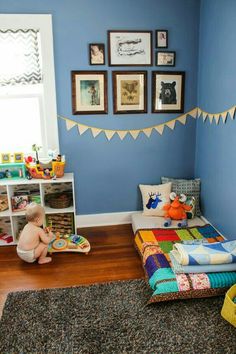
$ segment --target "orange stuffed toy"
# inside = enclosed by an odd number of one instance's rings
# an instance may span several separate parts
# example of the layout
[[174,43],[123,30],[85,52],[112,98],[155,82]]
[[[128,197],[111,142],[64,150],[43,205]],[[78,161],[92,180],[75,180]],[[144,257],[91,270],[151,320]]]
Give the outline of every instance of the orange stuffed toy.
[[182,220],[180,221],[182,222],[178,223],[178,227],[186,227],[187,225],[187,216],[185,211],[189,211],[193,208],[191,206],[184,204],[187,199],[187,197],[183,194],[182,193],[179,197],[173,191],[170,195],[170,197],[171,203],[169,204],[164,205],[163,208],[166,211],[165,216],[166,220],[164,224],[165,228],[171,225],[171,220]]

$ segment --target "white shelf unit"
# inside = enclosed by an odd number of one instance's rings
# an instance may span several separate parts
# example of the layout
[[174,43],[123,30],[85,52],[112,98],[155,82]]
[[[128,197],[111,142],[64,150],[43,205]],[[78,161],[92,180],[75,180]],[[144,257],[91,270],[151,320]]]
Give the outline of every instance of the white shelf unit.
[[[29,190],[33,188],[38,191],[41,201],[41,205],[44,207],[46,219],[45,219],[44,226],[46,225],[46,220],[48,217],[52,217],[52,213],[53,214],[63,219],[63,214],[68,214],[73,223],[74,228],[72,228],[72,232],[76,232],[77,227],[76,224],[75,198],[74,179],[73,173],[66,173],[63,177],[55,180],[51,179],[19,179],[10,180],[5,179],[0,181],[0,194],[7,194],[8,199],[8,203],[9,209],[4,211],[0,212],[0,229],[13,237],[13,242],[8,243],[0,238],[0,246],[16,245],[19,232],[19,227],[21,230],[26,222],[24,216],[26,211],[13,211],[12,208],[11,198],[14,194],[14,192],[20,189]],[[72,206],[63,209],[51,208],[45,202],[45,194],[56,191],[58,192],[67,190],[72,192]]]

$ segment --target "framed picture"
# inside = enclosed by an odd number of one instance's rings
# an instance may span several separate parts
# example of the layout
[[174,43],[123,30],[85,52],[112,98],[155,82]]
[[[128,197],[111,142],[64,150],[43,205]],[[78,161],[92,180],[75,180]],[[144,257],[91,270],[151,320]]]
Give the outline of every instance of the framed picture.
[[107,113],[107,71],[71,71],[72,91],[72,110],[73,114],[102,114]]
[[14,153],[14,162],[16,163],[19,162],[17,163],[22,163],[23,161],[23,153]]
[[2,153],[1,156],[1,162],[4,163],[10,163],[10,153]]
[[160,51],[156,53],[156,66],[175,66],[175,52],[168,51],[162,52],[161,53]]
[[156,30],[156,48],[168,48],[168,30]]
[[167,113],[176,113],[184,111],[184,92],[185,76],[185,72],[180,72],[154,71],[152,74],[152,112],[154,113],[158,112]]
[[90,43],[89,46],[89,53],[90,65],[105,65],[105,45],[102,43]]
[[147,113],[147,71],[115,71],[112,73],[113,83],[113,106],[114,114],[137,113]]
[[109,66],[152,66],[152,31],[127,31],[117,30],[115,31],[108,31],[108,50]]

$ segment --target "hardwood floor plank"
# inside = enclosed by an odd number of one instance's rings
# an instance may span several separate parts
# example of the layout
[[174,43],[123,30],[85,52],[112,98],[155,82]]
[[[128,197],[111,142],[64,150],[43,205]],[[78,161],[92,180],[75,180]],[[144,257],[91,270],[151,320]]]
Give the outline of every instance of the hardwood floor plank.
[[42,266],[36,263],[32,264],[25,263],[18,258],[15,247],[13,246],[0,247],[0,299],[5,297],[8,292],[30,289],[51,288],[72,286],[89,284],[112,281],[143,278],[144,274],[141,262],[133,243],[134,238],[131,225],[119,225],[115,226],[97,227],[79,229],[78,233],[86,237],[91,244],[91,251],[87,256],[83,254],[65,253],[53,254],[53,262]]

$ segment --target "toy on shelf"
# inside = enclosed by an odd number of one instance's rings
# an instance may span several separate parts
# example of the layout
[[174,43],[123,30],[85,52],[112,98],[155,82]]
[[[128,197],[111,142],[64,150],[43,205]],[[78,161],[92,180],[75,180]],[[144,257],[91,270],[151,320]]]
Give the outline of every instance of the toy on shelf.
[[62,159],[61,155],[58,155],[56,159],[53,159],[46,162],[42,162],[38,160],[38,151],[36,154],[36,159],[35,159],[31,156],[26,157],[25,160],[26,167],[28,171],[29,175],[29,178],[44,179],[59,178],[64,176],[65,161],[62,161]]
[[15,179],[26,178],[26,171],[25,164],[23,163],[1,163],[0,166],[0,179]]
[[172,220],[180,220],[179,224],[178,222],[178,227],[187,227],[187,216],[186,211],[190,211],[192,208],[191,206],[184,204],[186,202],[187,198],[184,194],[180,194],[180,196],[178,196],[173,191],[170,195],[170,197],[171,203],[164,205],[163,208],[165,211],[165,217],[166,219],[164,225],[166,227],[170,226],[172,222]]
[[48,247],[48,252],[50,253],[63,252],[73,252],[84,253],[87,255],[91,248],[90,244],[88,240],[82,236],[73,234],[67,234],[61,235],[58,231],[55,235],[55,237],[51,242]]

